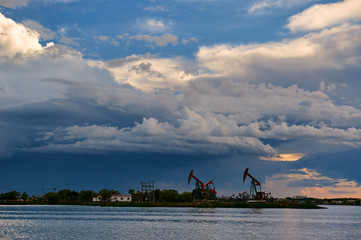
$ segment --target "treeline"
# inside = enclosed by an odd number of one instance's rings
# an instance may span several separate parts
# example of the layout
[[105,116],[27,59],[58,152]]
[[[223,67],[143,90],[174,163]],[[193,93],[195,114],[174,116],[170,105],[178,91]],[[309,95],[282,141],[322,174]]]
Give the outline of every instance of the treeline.
[[146,192],[142,192],[138,191],[136,192],[132,189],[130,189],[128,193],[132,195],[132,201],[137,202],[192,202],[193,200],[193,193],[191,192],[186,192],[180,193],[176,190],[172,189],[167,189],[163,190],[155,189],[154,191]]
[[[90,190],[83,190],[79,192],[66,189],[61,190],[57,192],[54,191],[45,193],[44,195],[34,195],[31,197],[25,192],[22,193],[15,191],[8,192],[0,194],[0,202],[20,202],[37,203],[41,203],[45,202],[53,204],[60,203],[89,203],[93,202],[94,198],[103,203],[110,202],[113,195],[120,195],[120,192],[112,189],[110,190],[105,188],[97,192]],[[167,189],[161,190],[157,189],[153,191],[149,192],[145,192],[135,191],[134,189],[130,189],[127,194],[132,196],[132,202],[193,202],[193,194],[189,192],[178,193],[178,191],[171,189]]]
[[97,193],[91,190],[87,190],[78,192],[67,189],[64,189],[57,192],[49,192],[44,195],[34,195],[30,197],[26,192],[21,193],[16,191],[13,191],[0,194],[0,201],[3,202],[45,202],[54,203],[67,202],[71,203],[76,202],[91,202],[94,197],[98,195]]
[[0,201],[13,201],[22,200],[24,201],[28,199],[29,197],[27,193],[25,192],[21,193],[16,191],[10,191],[12,192],[1,193],[0,196]]

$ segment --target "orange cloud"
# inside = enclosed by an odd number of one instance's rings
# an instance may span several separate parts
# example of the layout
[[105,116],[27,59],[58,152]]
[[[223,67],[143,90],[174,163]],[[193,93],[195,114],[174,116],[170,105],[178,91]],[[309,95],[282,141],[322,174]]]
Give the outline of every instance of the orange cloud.
[[[274,197],[291,197],[295,195],[302,195],[310,197],[321,198],[338,198],[342,197],[347,198],[361,198],[361,186],[356,182],[348,179],[332,178],[323,175],[312,169],[305,168],[301,169],[293,170],[293,173],[285,174],[277,174],[270,177],[266,177],[264,188],[267,192],[271,192]],[[297,185],[291,184],[295,182],[300,182]],[[309,184],[314,180],[314,186]],[[302,183],[306,183],[306,185],[302,187]],[[323,186],[322,181],[326,184]]]
[[286,154],[283,154],[275,155],[271,157],[259,157],[260,160],[273,161],[296,161],[300,159],[305,156],[304,154],[300,153],[290,153]]

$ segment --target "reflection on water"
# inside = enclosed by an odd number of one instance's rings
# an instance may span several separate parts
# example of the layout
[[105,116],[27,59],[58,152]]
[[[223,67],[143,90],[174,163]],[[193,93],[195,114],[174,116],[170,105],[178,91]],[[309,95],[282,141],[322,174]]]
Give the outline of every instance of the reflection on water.
[[309,209],[220,209],[198,208],[113,208],[82,206],[0,206],[0,239],[360,239],[361,233],[361,207],[353,206],[330,206],[326,209],[313,210]]
[[187,211],[188,212],[187,216],[190,216],[185,220],[190,223],[202,224],[213,224],[217,223],[217,216],[216,218],[217,213],[217,209],[207,208],[188,208]]
[[250,214],[262,214],[262,209],[258,208],[253,208],[255,209],[250,209],[252,213]]

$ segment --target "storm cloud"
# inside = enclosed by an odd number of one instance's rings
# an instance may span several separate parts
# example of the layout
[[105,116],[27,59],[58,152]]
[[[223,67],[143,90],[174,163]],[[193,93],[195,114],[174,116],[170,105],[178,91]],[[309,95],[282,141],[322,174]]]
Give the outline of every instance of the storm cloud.
[[[317,5],[289,18],[289,23],[283,24],[292,32],[282,40],[259,43],[200,45],[193,58],[182,56],[163,56],[149,53],[126,56],[109,59],[90,59],[85,57],[82,49],[65,46],[58,42],[42,42],[53,38],[55,33],[30,19],[22,24],[0,14],[0,101],[0,128],[4,130],[0,137],[0,159],[8,159],[16,153],[77,154],[107,154],[150,153],[188,156],[202,154],[228,159],[238,156],[252,156],[253,162],[293,162],[300,165],[304,159],[331,151],[342,152],[361,147],[361,119],[360,100],[357,96],[347,93],[360,85],[354,78],[348,78],[349,70],[354,75],[360,74],[361,47],[361,30],[359,13],[351,10],[357,5],[355,1],[346,1],[327,5]],[[351,192],[359,195],[360,188],[356,181],[323,176],[316,171],[304,167],[297,174],[283,173],[266,175],[266,185],[272,188],[275,182],[281,182],[285,187],[297,189],[298,193],[308,187],[323,187],[331,194]],[[138,21],[139,28],[148,34],[126,35],[128,40],[142,40],[160,47],[178,46],[178,35],[168,33],[173,26],[173,22],[150,18],[143,18]],[[314,22],[319,22],[316,13],[335,9],[338,3],[345,11],[337,19],[331,16],[323,22],[309,26],[306,20],[315,18]],[[92,38],[105,42],[112,38],[98,34]],[[19,2],[16,6],[25,6],[27,1]]]

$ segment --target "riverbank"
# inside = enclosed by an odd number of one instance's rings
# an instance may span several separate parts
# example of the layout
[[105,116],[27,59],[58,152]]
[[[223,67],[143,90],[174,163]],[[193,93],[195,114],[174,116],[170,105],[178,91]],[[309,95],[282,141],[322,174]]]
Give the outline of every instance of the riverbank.
[[4,202],[0,203],[0,205],[84,205],[91,206],[114,207],[182,207],[205,208],[283,208],[306,209],[320,209],[324,208],[317,205],[318,204],[308,203],[277,202],[256,203],[236,202],[227,202],[205,201],[200,202],[195,202],[139,202],[125,202],[103,203],[99,202],[85,203],[56,203],[52,204],[47,202],[38,203],[40,202]]
[[146,203],[133,203],[135,202],[127,203],[116,203],[94,204],[102,206],[121,207],[186,207],[207,208],[290,208],[313,209],[318,209],[323,208],[315,204],[307,203],[286,203],[288,202],[280,203],[276,203],[272,202],[266,203],[257,203],[235,202],[214,202],[209,201],[205,202],[164,202],[158,203],[154,202]]

